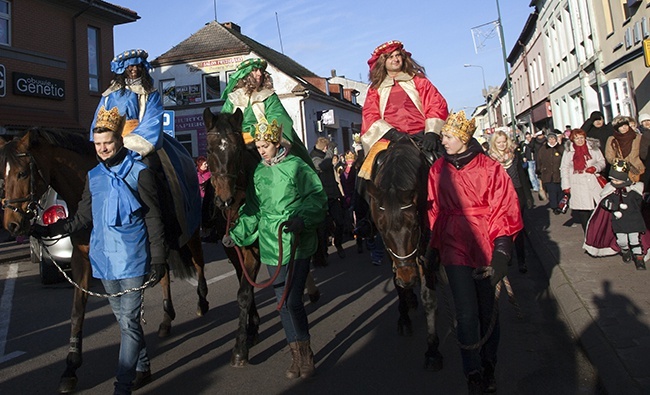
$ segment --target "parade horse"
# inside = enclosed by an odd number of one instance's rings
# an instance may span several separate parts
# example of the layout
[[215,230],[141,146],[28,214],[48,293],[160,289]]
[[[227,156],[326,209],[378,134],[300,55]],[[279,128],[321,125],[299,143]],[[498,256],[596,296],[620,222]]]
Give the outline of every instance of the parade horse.
[[[88,171],[97,165],[97,157],[92,143],[83,135],[69,131],[32,128],[21,137],[17,137],[6,143],[0,139],[0,163],[4,168],[4,196],[2,201],[4,210],[4,227],[13,235],[28,235],[31,221],[37,214],[39,199],[49,184],[66,201],[71,217],[76,212],[83,193]],[[71,333],[69,350],[66,360],[67,365],[59,384],[59,393],[67,393],[74,391],[77,381],[76,370],[82,365],[82,331],[88,294],[80,288],[88,290],[92,273],[88,256],[89,248],[89,232],[78,232],[72,235],[73,251],[71,263],[72,279],[78,286],[74,288],[71,318]],[[178,251],[171,251],[167,260],[176,277],[184,278],[196,273],[198,284],[197,291],[199,298],[197,315],[202,316],[208,311],[207,284],[204,273],[204,259],[198,228]],[[160,282],[163,293],[164,316],[157,334],[162,337],[168,336],[175,314],[170,291],[170,278],[168,270]],[[166,232],[169,221],[164,221],[166,236],[175,232]],[[166,210],[163,204],[163,212],[176,212],[173,208]]]
[[[207,133],[208,156],[207,160],[211,175],[211,185],[207,188],[213,190],[206,193],[205,199],[211,199],[206,203],[214,203],[215,211],[212,216],[212,225],[220,227],[216,232],[222,236],[238,217],[239,209],[244,202],[247,187],[252,180],[252,175],[261,158],[257,150],[247,149],[242,133],[242,112],[238,108],[232,115],[226,113],[215,115],[207,107],[202,114]],[[250,280],[255,281],[261,267],[259,247],[256,243],[250,246],[241,247],[241,258],[235,248],[223,248],[235,268],[239,282],[237,297],[239,309],[239,319],[235,345],[233,349],[230,362],[232,367],[243,367],[248,363],[249,349],[257,343],[260,318],[256,306],[254,295],[254,288],[242,270],[246,270]],[[214,191],[214,198],[209,197]]]
[[424,368],[434,371],[442,370],[442,355],[438,352],[439,340],[436,330],[436,320],[437,300],[435,292],[435,275],[431,264],[424,258],[429,232],[426,208],[426,189],[429,164],[420,150],[410,138],[405,137],[389,145],[385,153],[380,154],[373,168],[371,181],[365,184],[369,199],[371,217],[382,239],[392,262],[393,279],[398,295],[398,334],[412,336],[412,324],[409,314],[409,308],[417,306],[417,299],[413,288],[420,284],[420,294],[426,317],[427,327],[427,347]]

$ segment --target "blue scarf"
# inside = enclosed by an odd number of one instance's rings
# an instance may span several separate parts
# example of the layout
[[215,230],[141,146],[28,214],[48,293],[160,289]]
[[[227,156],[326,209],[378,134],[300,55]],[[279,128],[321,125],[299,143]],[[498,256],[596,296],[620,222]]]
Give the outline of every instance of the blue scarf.
[[111,185],[108,200],[106,203],[106,224],[109,226],[118,226],[131,223],[131,214],[141,208],[141,204],[134,194],[132,190],[124,179],[129,173],[134,164],[134,160],[132,156],[127,154],[121,163],[110,168],[105,165],[99,166],[102,172],[110,178]]

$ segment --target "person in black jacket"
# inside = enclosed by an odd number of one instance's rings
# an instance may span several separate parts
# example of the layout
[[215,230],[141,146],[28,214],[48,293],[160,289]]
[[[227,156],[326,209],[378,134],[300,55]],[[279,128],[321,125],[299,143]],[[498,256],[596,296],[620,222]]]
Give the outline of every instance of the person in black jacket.
[[[598,111],[593,111],[590,115],[589,119],[586,120],[580,128],[581,129],[586,132],[588,138],[594,138],[599,140],[601,153],[605,156],[605,150],[608,138],[614,134],[614,130],[611,124],[605,124],[604,118],[602,112]],[[608,176],[609,168],[609,164],[607,164],[606,169],[603,170],[602,174],[606,177]]]
[[319,248],[316,253],[314,260],[315,265],[326,265],[328,237],[330,228],[332,230],[335,247],[340,258],[345,258],[345,252],[342,246],[343,232],[345,224],[345,217],[341,203],[342,193],[336,178],[334,167],[332,159],[334,155],[334,145],[326,137],[319,137],[310,155],[328,198],[328,215],[323,226],[319,230]]

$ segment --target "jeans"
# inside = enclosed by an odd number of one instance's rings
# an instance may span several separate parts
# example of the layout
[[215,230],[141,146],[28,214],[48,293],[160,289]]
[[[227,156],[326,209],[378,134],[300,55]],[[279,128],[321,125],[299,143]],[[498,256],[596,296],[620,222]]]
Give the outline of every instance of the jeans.
[[[145,371],[150,370],[150,363],[147,353],[143,330],[140,322],[141,300],[142,291],[127,293],[118,297],[109,297],[109,303],[120,326],[121,340],[115,386],[115,394],[130,394],[132,383],[136,375],[136,371]],[[118,280],[102,280],[106,293],[113,294],[128,289],[140,287],[144,282],[144,276]]]
[[372,262],[382,262],[385,254],[385,247],[382,239],[379,233],[376,233],[375,235],[367,239],[367,246],[370,251],[371,257]]
[[536,162],[534,161],[527,161],[528,166],[527,169],[529,177],[533,190],[537,192],[539,191],[539,187],[540,185],[539,180],[536,174]]
[[552,210],[557,208],[560,201],[563,198],[564,194],[561,188],[561,184],[558,182],[549,182],[544,184],[544,188],[546,191],[549,202],[549,205]]
[[[310,269],[309,258],[304,259],[295,259],[293,267],[293,273],[288,294],[285,302],[282,306],[279,312],[283,327],[288,343],[299,341],[305,341],[310,339],[309,326],[303,300],[303,296],[306,280]],[[288,265],[279,265],[281,271],[273,285],[274,290],[278,303],[282,298],[286,283]],[[267,265],[267,269],[270,276],[273,276],[278,268],[278,266]]]
[[[457,340],[464,345],[471,345],[477,343],[485,335],[492,317],[493,309],[497,308],[496,315],[499,307],[494,305],[494,289],[491,285],[489,279],[475,280],[472,277],[473,268],[468,266],[446,265],[445,269],[453,296],[457,323]],[[482,347],[472,350],[461,349],[462,364],[465,375],[481,370],[484,364],[489,363],[496,367],[498,343],[500,335],[498,315],[497,317],[495,327],[487,341]]]

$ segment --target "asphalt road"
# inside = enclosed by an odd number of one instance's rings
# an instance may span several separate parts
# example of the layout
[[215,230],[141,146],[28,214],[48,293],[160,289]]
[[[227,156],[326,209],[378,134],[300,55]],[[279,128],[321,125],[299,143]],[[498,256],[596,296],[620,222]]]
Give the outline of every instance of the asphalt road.
[[[323,296],[317,304],[307,303],[317,370],[315,377],[306,381],[285,379],[284,372],[291,360],[275,307],[275,302],[270,289],[257,290],[256,296],[262,319],[259,344],[251,350],[250,366],[238,369],[229,366],[230,352],[233,345],[238,311],[235,300],[237,284],[232,266],[224,259],[220,246],[206,244],[210,310],[205,317],[196,317],[196,287],[190,282],[176,279],[172,285],[177,315],[170,338],[160,339],[155,334],[162,315],[160,291],[155,288],[146,292],[144,328],[154,376],[154,382],[135,392],[139,394],[335,394],[465,394],[466,387],[450,316],[449,293],[440,288],[440,327],[445,369],[435,374],[421,368],[426,344],[424,315],[421,309],[412,313],[414,332],[412,338],[397,335],[397,296],[392,284],[390,265],[372,266],[368,252],[358,255],[352,242],[347,242],[347,258],[342,260],[332,253],[328,267],[315,269],[314,274]],[[548,291],[548,281],[534,256],[528,255],[529,273],[522,275],[512,268],[511,281],[524,317],[518,320],[513,307],[501,299],[501,342],[497,372],[498,394],[602,394],[594,370],[577,346]],[[40,284],[37,265],[26,261],[0,265],[0,394],[56,394],[59,378],[64,369],[68,343],[72,288],[66,282],[44,287]],[[84,364],[78,371],[78,394],[111,393],[119,342],[119,330],[106,300],[91,297],[88,304],[84,333]],[[104,291],[99,280],[92,283],[93,291]],[[264,269],[260,279],[268,278]]]

